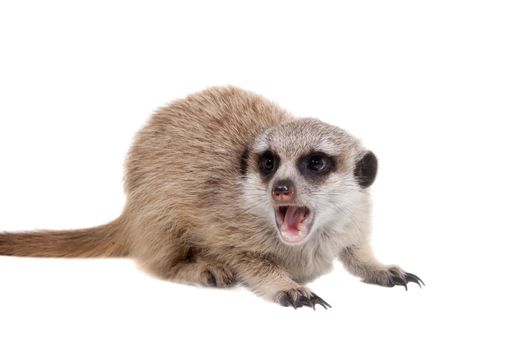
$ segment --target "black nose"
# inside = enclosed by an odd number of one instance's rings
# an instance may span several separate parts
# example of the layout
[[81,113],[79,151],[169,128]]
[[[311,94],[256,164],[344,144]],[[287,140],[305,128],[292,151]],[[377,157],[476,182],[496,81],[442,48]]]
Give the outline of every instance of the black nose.
[[275,201],[288,201],[292,199],[295,193],[295,188],[292,181],[290,180],[280,180],[276,182],[275,183],[272,192],[272,196]]

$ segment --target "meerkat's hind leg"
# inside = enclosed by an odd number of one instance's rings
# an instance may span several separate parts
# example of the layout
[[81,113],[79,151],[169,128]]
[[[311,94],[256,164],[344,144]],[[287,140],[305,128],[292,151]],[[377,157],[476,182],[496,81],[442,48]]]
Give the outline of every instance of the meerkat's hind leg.
[[135,243],[135,250],[133,255],[144,269],[161,278],[170,281],[192,285],[199,285],[215,287],[227,287],[232,286],[237,282],[236,274],[232,266],[219,261],[198,247],[187,242],[187,237],[184,236],[185,230],[174,228],[167,225],[159,225],[150,224],[148,230],[142,229],[137,229],[138,232],[144,232]]
[[236,277],[234,271],[229,267],[222,263],[202,260],[194,262],[186,261],[178,262],[170,273],[171,274],[170,279],[176,282],[195,284],[199,284],[204,286],[224,288],[233,286],[236,282]]
[[198,258],[192,258],[178,259],[165,263],[147,264],[146,268],[161,278],[175,282],[193,285],[200,285],[212,287],[217,287],[221,288],[234,286],[237,281],[236,274],[232,268],[220,262]]

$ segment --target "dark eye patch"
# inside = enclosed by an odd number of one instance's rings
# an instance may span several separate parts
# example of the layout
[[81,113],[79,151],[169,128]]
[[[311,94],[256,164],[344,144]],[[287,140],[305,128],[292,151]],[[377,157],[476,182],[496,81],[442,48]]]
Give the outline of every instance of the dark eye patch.
[[280,159],[277,155],[270,151],[266,151],[260,155],[258,159],[258,166],[260,174],[264,178],[270,178],[275,173],[278,168],[280,163]]
[[323,179],[335,170],[335,160],[331,157],[322,152],[313,152],[302,157],[298,161],[298,168],[301,174],[307,178],[315,180]]

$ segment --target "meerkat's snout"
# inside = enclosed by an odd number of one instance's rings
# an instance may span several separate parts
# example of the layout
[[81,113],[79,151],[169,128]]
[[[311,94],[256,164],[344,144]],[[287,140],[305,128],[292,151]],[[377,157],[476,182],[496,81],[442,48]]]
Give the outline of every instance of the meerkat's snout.
[[313,220],[312,210],[305,206],[300,206],[295,202],[296,192],[296,187],[291,179],[275,181],[272,187],[272,198],[274,203],[275,217],[276,224],[283,241],[288,244],[297,244],[303,242],[310,232],[311,225]]
[[272,190],[272,194],[273,200],[277,203],[284,202],[288,202],[293,200],[295,193],[295,186],[291,180],[280,180],[275,183]]

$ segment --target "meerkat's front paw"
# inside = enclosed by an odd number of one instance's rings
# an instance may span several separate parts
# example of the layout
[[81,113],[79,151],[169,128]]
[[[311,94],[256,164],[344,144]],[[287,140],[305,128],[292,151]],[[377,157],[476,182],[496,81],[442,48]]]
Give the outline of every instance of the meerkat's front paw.
[[286,307],[291,305],[295,309],[305,306],[313,308],[315,310],[315,305],[321,305],[326,309],[331,307],[328,303],[314,293],[307,289],[308,288],[300,287],[278,292],[274,300],[281,305]]
[[203,284],[207,286],[216,287],[220,288],[233,286],[236,282],[236,277],[233,271],[228,267],[220,263],[209,263],[204,266],[201,273],[201,279]]
[[417,275],[403,271],[402,269],[396,266],[389,266],[382,270],[368,271],[366,278],[363,278],[363,282],[371,284],[375,284],[387,287],[393,287],[397,285],[404,286],[407,291],[407,285],[411,282],[416,283],[420,286],[425,284]]

